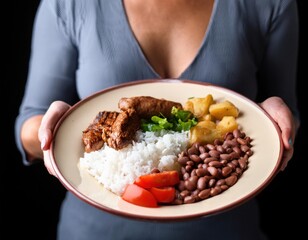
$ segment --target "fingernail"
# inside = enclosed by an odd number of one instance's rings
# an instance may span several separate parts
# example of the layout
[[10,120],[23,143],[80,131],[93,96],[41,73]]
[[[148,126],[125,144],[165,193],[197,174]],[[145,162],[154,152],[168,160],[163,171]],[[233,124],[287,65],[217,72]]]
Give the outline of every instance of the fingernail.
[[292,138],[289,138],[288,142],[291,147],[293,145],[293,141]]

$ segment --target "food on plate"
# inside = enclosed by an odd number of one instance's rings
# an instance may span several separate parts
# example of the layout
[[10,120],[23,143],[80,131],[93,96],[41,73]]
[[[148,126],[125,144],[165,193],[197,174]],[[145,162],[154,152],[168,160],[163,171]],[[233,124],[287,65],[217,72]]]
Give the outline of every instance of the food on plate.
[[157,188],[173,186],[179,183],[180,180],[178,171],[175,170],[171,171],[172,170],[169,171],[157,172],[144,175],[138,177],[134,182],[136,184],[144,188],[146,188],[159,187]]
[[238,108],[231,102],[227,100],[218,102],[209,94],[202,98],[190,98],[183,106],[176,102],[145,96],[126,98],[121,98],[118,104],[120,111],[101,111],[83,133],[82,138],[85,148],[84,156],[80,158],[80,167],[85,168],[100,183],[106,188],[131,203],[146,207],[156,207],[162,204],[185,204],[197,202],[217,195],[234,185],[248,167],[249,157],[253,154],[252,147],[252,139],[241,130],[237,121],[240,113]]
[[154,196],[158,203],[158,204],[162,203],[164,204],[168,203],[172,203],[174,201],[176,194],[176,192],[175,187],[171,186],[169,187],[154,187],[150,188],[150,191]]
[[124,97],[119,100],[118,105],[119,109],[123,111],[125,111],[129,109],[134,109],[140,117],[145,119],[150,118],[155,115],[162,115],[168,118],[171,114],[171,110],[173,106],[179,109],[182,109],[182,105],[181,103],[163,99],[160,99],[148,96],[136,96],[138,97],[134,97],[126,98]]
[[222,133],[218,128],[217,130],[217,126],[215,122],[207,120],[205,120],[197,123],[197,125],[191,128],[190,131],[190,144],[192,144],[196,142],[203,143],[213,143],[215,139],[220,139],[223,137]]
[[192,98],[188,100],[184,106],[184,110],[191,111],[194,116],[198,116],[198,123],[190,128],[190,144],[197,142],[205,144],[208,143],[212,143],[216,139],[220,139],[222,140],[226,133],[231,132],[238,128],[238,124],[235,119],[239,116],[239,110],[231,101],[225,100],[220,102],[216,102],[213,97],[211,93],[202,98]]
[[238,129],[238,124],[235,117],[233,116],[225,116],[217,123],[216,128],[216,129],[222,133],[222,135],[224,135],[229,132],[231,132],[237,129]]
[[198,123],[194,115],[189,111],[183,110],[179,108],[175,107],[172,107],[171,112],[168,117],[165,116],[161,114],[159,116],[155,115],[153,116],[149,119],[142,119],[141,122],[141,127],[142,131],[154,131],[167,130],[179,132],[184,131],[188,131],[194,126]]
[[98,113],[93,122],[87,128],[83,133],[82,139],[85,146],[85,151],[88,152],[99,150],[105,142],[111,147],[115,149],[121,149],[127,146],[132,140],[135,136],[136,131],[140,128],[140,119],[135,110],[129,109],[121,112],[117,112],[103,111]]
[[119,113],[112,111],[114,112],[102,111],[104,112],[99,112],[96,116],[93,122],[88,126],[86,130],[83,131],[82,138],[83,142],[85,146],[85,152],[89,152],[93,151],[98,150],[102,147],[104,143],[103,136],[103,132],[107,135],[111,130],[111,128],[117,117]]
[[239,113],[239,109],[231,102],[227,100],[224,101],[210,105],[209,109],[209,113],[217,119],[220,120],[225,116],[232,116],[236,118],[238,117]]
[[116,150],[106,144],[99,150],[86,153],[80,158],[79,166],[89,172],[99,183],[103,184],[105,188],[118,195],[121,195],[126,185],[134,182],[137,177],[150,173],[154,169],[158,169],[159,171],[176,170],[180,169],[177,159],[178,154],[183,151],[188,147],[189,139],[189,131],[177,132],[163,130],[158,132],[143,132],[138,129],[134,142],[121,150]]
[[[127,201],[140,206],[156,207],[160,204],[171,204],[174,200],[176,196],[176,191],[175,187],[180,181],[179,175],[178,171],[173,170],[160,172],[158,169],[154,169],[157,171],[138,177],[132,184],[128,184],[125,188],[123,193],[121,196],[123,200]],[[155,204],[153,200],[153,199],[155,199]]]
[[125,188],[123,193],[122,195],[122,199],[133,204],[145,207],[158,207],[157,201],[153,194],[148,190],[141,187],[135,184],[128,184]]
[[236,128],[235,130],[226,134],[223,140],[217,139],[211,144],[201,144],[197,142],[186,150],[179,154],[178,158],[178,162],[181,166],[180,182],[176,187],[177,192],[174,204],[191,203],[200,201],[210,197],[216,196],[234,185],[242,175],[244,171],[248,168],[248,163],[249,157],[253,154],[251,145],[252,139],[243,132]]
[[171,110],[174,106],[179,109],[182,108],[182,104],[164,99],[159,99],[147,96],[139,96],[141,97],[121,98],[118,104],[121,111],[120,112],[112,111],[105,111],[99,112],[91,124],[83,132],[82,139],[85,146],[85,151],[88,152],[94,151],[100,149],[105,142],[109,146],[117,150],[124,148],[132,142],[136,134],[136,132],[140,127],[141,119],[146,119],[152,116],[162,114],[162,116],[171,116]]
[[202,98],[191,98],[187,100],[184,106],[184,109],[189,111],[193,113],[196,118],[198,118],[198,120],[200,120],[205,119],[209,112],[209,107],[214,103],[214,99],[212,95],[213,94],[208,94],[208,95]]

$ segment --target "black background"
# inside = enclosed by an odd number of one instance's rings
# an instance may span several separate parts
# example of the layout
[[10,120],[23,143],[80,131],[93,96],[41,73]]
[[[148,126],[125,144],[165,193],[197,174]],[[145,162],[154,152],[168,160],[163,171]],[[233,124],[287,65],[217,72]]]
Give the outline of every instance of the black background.
[[[2,65],[5,78],[1,80],[1,92],[2,98],[1,121],[3,130],[0,138],[1,156],[0,174],[1,178],[0,216],[2,224],[0,226],[0,238],[7,235],[9,240],[21,236],[26,239],[55,239],[55,232],[58,219],[58,211],[65,192],[64,188],[55,177],[50,176],[41,164],[28,167],[23,166],[20,155],[16,148],[14,138],[14,122],[18,112],[18,108],[23,94],[25,81],[26,81],[33,21],[39,0],[34,1],[16,1],[9,3],[10,8],[4,8],[2,12],[8,11],[12,13],[2,21],[5,34],[0,35],[4,41],[2,53],[6,53],[2,58],[4,63]],[[295,145],[295,155],[284,172],[280,172],[270,185],[257,196],[261,207],[262,228],[273,239],[283,239],[287,236],[306,236],[306,230],[304,225],[307,209],[307,204],[303,195],[307,192],[306,176],[307,172],[307,155],[304,149],[305,139],[307,132],[307,120],[304,111],[306,90],[304,86],[305,76],[304,62],[307,56],[304,52],[305,37],[303,32],[306,28],[303,18],[304,8],[303,1],[298,1],[300,17],[300,43],[297,92],[299,96],[299,105],[302,115],[302,123]],[[304,217],[304,221],[298,218]]]

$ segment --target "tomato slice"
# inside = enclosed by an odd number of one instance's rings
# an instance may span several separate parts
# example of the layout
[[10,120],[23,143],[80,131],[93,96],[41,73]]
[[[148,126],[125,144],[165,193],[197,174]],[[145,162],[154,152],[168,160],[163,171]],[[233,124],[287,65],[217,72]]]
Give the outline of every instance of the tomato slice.
[[158,206],[157,201],[153,194],[148,190],[141,187],[135,184],[130,184],[128,185],[127,185],[122,195],[122,199],[133,204],[145,207],[156,207]]
[[173,170],[174,171],[165,171],[157,173],[152,173],[145,175],[143,175],[137,178],[134,183],[139,186],[143,187],[144,188],[160,187],[160,188],[164,187],[168,187],[173,186],[180,182],[179,174],[177,171]]
[[169,187],[159,188],[153,187],[149,189],[151,190],[150,191],[154,196],[159,203],[169,203],[173,201],[175,197],[175,192],[176,192],[174,187]]

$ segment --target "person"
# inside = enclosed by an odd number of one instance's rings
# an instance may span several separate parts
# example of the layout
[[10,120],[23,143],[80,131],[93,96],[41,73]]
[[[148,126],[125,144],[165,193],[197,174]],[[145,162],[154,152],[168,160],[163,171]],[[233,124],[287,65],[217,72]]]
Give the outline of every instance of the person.
[[[53,130],[58,120],[73,104],[99,90],[126,82],[144,79],[188,79],[211,83],[234,90],[258,103],[276,122],[280,128],[284,149],[281,170],[284,170],[293,154],[293,145],[299,124],[299,115],[296,96],[296,83],[298,44],[298,16],[296,0],[235,0],[231,1],[219,0],[169,0],[165,1],[147,0],[41,0],[34,24],[29,70],[24,95],[15,124],[16,142],[25,165],[30,166],[43,160],[49,173],[56,176],[50,162],[50,146],[53,136]],[[144,221],[126,218],[101,211],[79,199],[68,191],[61,207],[57,235],[59,240],[76,239],[189,239],[193,238],[212,239],[267,239],[260,226],[258,205],[255,199],[223,213],[191,220],[170,222]]]

